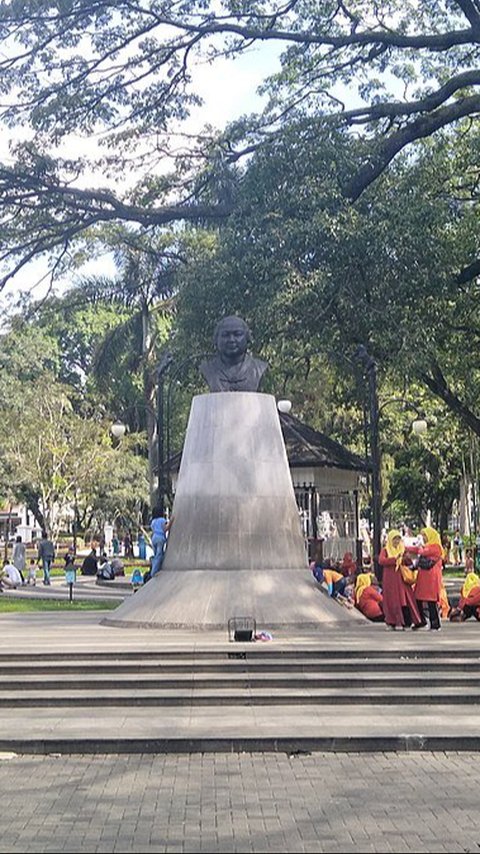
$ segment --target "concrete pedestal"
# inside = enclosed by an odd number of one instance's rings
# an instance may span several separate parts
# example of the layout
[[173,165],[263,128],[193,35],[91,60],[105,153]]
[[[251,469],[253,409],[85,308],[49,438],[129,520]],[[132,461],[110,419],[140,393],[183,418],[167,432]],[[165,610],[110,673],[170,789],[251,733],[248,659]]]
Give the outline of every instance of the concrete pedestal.
[[317,590],[308,570],[304,542],[275,400],[271,395],[227,392],[197,396],[192,404],[173,510],[174,521],[162,570],[142,589],[118,608],[105,622],[116,625],[185,627],[205,629],[225,627],[231,616],[254,616],[260,628],[315,625],[323,620],[336,621],[343,610],[327,599]]

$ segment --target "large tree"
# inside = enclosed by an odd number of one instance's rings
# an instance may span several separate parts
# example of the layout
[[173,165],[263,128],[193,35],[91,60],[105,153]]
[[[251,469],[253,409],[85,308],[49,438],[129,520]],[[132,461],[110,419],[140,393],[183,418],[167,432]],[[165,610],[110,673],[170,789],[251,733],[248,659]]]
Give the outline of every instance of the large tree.
[[42,527],[55,536],[75,512],[78,520],[85,524],[103,524],[106,515],[131,519],[135,507],[135,519],[147,500],[148,494],[147,462],[142,439],[133,435],[115,449],[110,435],[111,420],[103,408],[95,405],[96,396],[80,395],[78,387],[61,380],[65,343],[37,320],[26,321],[18,317],[13,320],[13,328],[0,336],[0,442],[2,449],[0,464],[0,495],[13,498],[26,504]]
[[[71,243],[102,222],[121,220],[135,223],[141,228],[155,228],[183,220],[202,221],[224,216],[233,209],[238,163],[255,149],[269,146],[291,122],[306,121],[321,138],[331,128],[343,128],[357,140],[356,150],[341,183],[342,198],[354,202],[412,142],[432,136],[469,118],[475,122],[480,105],[477,47],[480,34],[480,11],[476,0],[438,0],[428,3],[394,0],[380,4],[373,0],[293,0],[284,3],[273,0],[206,2],[195,0],[149,0],[139,3],[122,0],[6,0],[0,4],[2,116],[4,123],[27,131],[0,169],[1,250],[6,278],[38,254],[54,251],[59,268],[65,262]],[[239,121],[219,135],[206,132],[183,144],[173,135],[196,100],[193,83],[195,63],[234,55],[267,41],[281,48],[280,70],[265,87],[270,99],[263,114]],[[130,175],[133,167],[143,169],[144,178],[135,189],[108,185],[108,176]],[[103,143],[94,165],[104,174],[100,189],[88,177],[92,136]],[[457,273],[478,272],[479,262],[476,245]],[[72,141],[73,135],[89,139],[89,148]]]

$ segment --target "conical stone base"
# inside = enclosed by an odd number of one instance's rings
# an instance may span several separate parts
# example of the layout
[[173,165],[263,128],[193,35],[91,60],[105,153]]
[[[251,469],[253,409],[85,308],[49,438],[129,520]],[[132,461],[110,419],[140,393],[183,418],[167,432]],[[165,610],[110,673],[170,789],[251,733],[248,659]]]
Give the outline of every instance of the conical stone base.
[[312,626],[324,621],[335,621],[342,617],[342,609],[327,599],[317,590],[308,570],[303,537],[275,401],[271,395],[227,392],[196,396],[192,404],[173,510],[174,518],[163,568],[145,587],[129,598],[104,622],[108,624],[205,629],[225,627],[231,616],[253,616],[263,628]]

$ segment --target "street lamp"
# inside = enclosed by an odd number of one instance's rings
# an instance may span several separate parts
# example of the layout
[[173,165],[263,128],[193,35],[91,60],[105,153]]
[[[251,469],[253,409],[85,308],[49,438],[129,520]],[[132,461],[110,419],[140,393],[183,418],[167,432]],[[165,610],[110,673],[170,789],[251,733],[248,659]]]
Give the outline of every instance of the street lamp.
[[289,414],[292,408],[292,402],[289,400],[279,400],[277,403],[277,407],[280,413]]
[[111,425],[110,430],[111,434],[115,439],[120,440],[125,436],[126,430],[126,425],[120,421],[117,420]]
[[362,362],[368,378],[370,418],[369,422],[370,432],[370,452],[372,467],[372,512],[373,534],[373,551],[374,569],[377,577],[381,582],[381,569],[378,562],[381,546],[381,518],[382,496],[381,471],[381,462],[379,438],[379,409],[377,387],[377,366],[375,360],[370,355],[364,345],[359,345],[355,353],[355,358]]
[[382,512],[381,453],[379,435],[379,420],[380,414],[384,407],[393,403],[401,403],[404,408],[413,410],[418,414],[412,424],[412,432],[417,435],[424,435],[428,428],[427,420],[420,416],[415,406],[402,398],[393,398],[385,401],[379,406],[377,387],[377,364],[364,345],[359,345],[354,355],[363,365],[368,378],[370,415],[369,419],[370,441],[370,453],[372,468],[372,512],[373,534],[373,553],[375,573],[380,582],[382,574],[377,560],[381,550]]
[[428,424],[426,420],[422,418],[416,418],[412,423],[412,432],[417,435],[422,435],[426,433],[428,429]]

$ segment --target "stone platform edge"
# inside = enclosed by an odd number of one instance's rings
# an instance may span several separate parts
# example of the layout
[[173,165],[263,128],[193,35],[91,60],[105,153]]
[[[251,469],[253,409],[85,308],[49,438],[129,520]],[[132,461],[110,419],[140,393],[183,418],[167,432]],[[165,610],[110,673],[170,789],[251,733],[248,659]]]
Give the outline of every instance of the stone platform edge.
[[271,752],[298,755],[320,752],[328,753],[431,752],[478,752],[480,748],[480,735],[443,736],[439,735],[405,734],[406,735],[385,736],[295,737],[228,737],[210,738],[206,737],[192,738],[80,738],[14,739],[0,738],[0,751],[25,755],[77,754],[181,754],[206,753],[244,753]]

